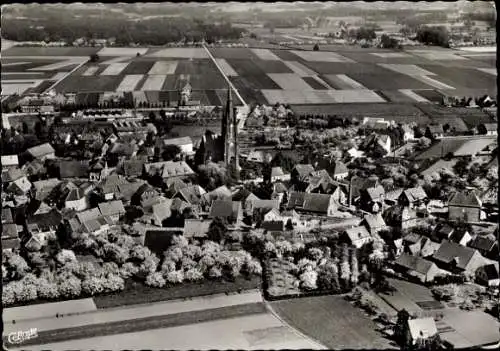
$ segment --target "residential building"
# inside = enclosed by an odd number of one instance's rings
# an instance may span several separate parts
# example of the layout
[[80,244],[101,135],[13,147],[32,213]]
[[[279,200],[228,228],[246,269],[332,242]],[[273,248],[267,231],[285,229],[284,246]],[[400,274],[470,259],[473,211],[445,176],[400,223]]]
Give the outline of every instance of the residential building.
[[280,167],[272,167],[271,172],[271,182],[273,183],[279,181],[286,181],[290,180],[291,176],[290,174],[284,172],[282,168]]
[[32,177],[38,177],[42,176],[46,174],[46,169],[42,161],[38,160],[39,159],[34,159],[34,160],[23,165],[21,169],[22,169],[24,173],[28,176],[29,180]]
[[291,173],[291,178],[292,182],[297,183],[306,183],[308,182],[310,177],[314,171],[314,167],[310,164],[297,164]]
[[497,135],[498,133],[498,127],[496,123],[483,123],[479,125],[478,124],[477,130],[478,134],[485,135]]
[[112,220],[109,217],[105,216],[98,216],[97,218],[91,219],[84,221],[81,225],[81,230],[86,233],[92,234],[97,236],[107,232],[113,224]]
[[144,165],[146,173],[151,176],[159,174],[164,179],[172,178],[176,177],[181,179],[195,174],[193,170],[189,166],[186,162],[182,161],[168,161],[164,162],[149,163]]
[[499,250],[498,239],[494,235],[490,235],[484,236],[476,235],[476,237],[470,241],[469,241],[468,245],[469,247],[478,251],[485,257],[496,260],[498,258]]
[[333,179],[338,180],[342,180],[346,178],[348,176],[349,172],[347,168],[343,162],[337,161],[335,163],[334,161],[332,172]]
[[98,204],[99,212],[100,210],[102,216],[105,216],[110,218],[115,223],[119,221],[120,217],[121,217],[126,214],[125,213],[125,209],[121,200],[115,200],[113,201],[100,203]]
[[449,238],[450,241],[457,243],[463,246],[467,246],[468,244],[472,239],[472,237],[468,231],[460,229],[461,230],[455,230],[451,236]]
[[267,213],[264,214],[263,221],[269,222],[282,220],[283,218],[279,210],[280,209],[272,208],[274,209],[270,209]]
[[449,219],[453,221],[459,221],[461,220],[469,223],[474,222],[480,222],[482,218],[481,217],[481,211],[482,203],[477,195],[474,190],[467,190],[465,191],[458,191],[451,195],[448,204]]
[[444,240],[439,248],[432,257],[433,261],[441,268],[452,273],[459,273],[463,272],[469,274],[475,274],[476,269],[484,264],[485,260],[478,251],[469,247],[465,247],[455,243]]
[[59,170],[60,178],[63,179],[83,178],[87,179],[89,176],[89,161],[76,161],[70,160],[72,161],[59,161]]
[[273,209],[279,210],[280,206],[280,204],[278,200],[264,200],[256,199],[258,200],[251,201],[248,203],[248,207],[245,207],[245,211],[250,215],[253,214],[257,211],[261,211],[266,212]]
[[428,282],[432,282],[436,276],[440,274],[440,270],[435,263],[432,262],[423,258],[406,253],[402,253],[395,261],[396,269],[406,274],[417,278],[424,283]]
[[499,287],[500,283],[500,280],[498,267],[498,263],[493,264],[489,264],[479,267],[476,271],[476,283],[489,287]]
[[206,238],[209,229],[212,222],[212,220],[187,219],[186,219],[184,223],[184,230],[183,235],[187,238],[202,239]]
[[192,206],[197,206],[200,204],[202,197],[206,193],[205,189],[204,189],[198,185],[191,185],[193,186],[189,186],[179,189],[178,191],[174,196],[174,198],[179,198],[190,204]]
[[431,140],[440,139],[444,137],[444,133],[443,126],[440,124],[432,124],[426,127],[425,136]]
[[2,233],[1,237],[2,251],[4,252],[16,250],[19,250],[21,246],[21,242],[19,236],[19,231],[17,225],[13,223],[2,223]]
[[368,212],[375,213],[380,212],[384,203],[385,197],[385,192],[384,188],[380,185],[360,190],[360,201],[359,199],[360,208]]
[[46,245],[49,236],[54,235],[58,227],[62,220],[62,216],[60,212],[56,210],[51,211],[43,214],[35,215],[28,217],[26,222],[27,224],[28,233],[36,238],[42,245],[42,246]]
[[25,175],[24,177],[19,178],[14,181],[11,182],[7,187],[6,192],[9,193],[16,195],[27,195],[30,191],[32,187],[32,184]]
[[408,206],[412,209],[416,207],[421,207],[419,206],[424,205],[428,198],[428,197],[423,188],[420,186],[414,188],[410,188],[403,191],[398,200],[399,204],[404,207]]
[[367,229],[363,226],[357,226],[359,227],[354,227],[346,230],[342,232],[339,238],[344,242],[357,248],[361,248],[364,245],[374,240],[373,239]]
[[243,210],[242,205],[240,201],[222,200],[214,200],[210,208],[209,218],[217,218],[215,217],[225,218],[229,223],[240,224],[243,219]]
[[65,200],[65,208],[68,209],[74,210],[78,212],[85,210],[88,208],[88,203],[85,194],[84,190],[80,188],[75,188],[70,190]]
[[438,334],[438,330],[435,322],[433,317],[426,317],[428,318],[423,318],[409,319],[407,323],[408,323],[409,342],[411,345],[415,345],[420,342],[427,340],[434,337]]
[[120,186],[122,186],[129,183],[124,177],[117,174],[112,174],[107,177],[99,182],[97,186],[98,191],[103,195],[105,200],[108,201],[113,200],[120,192]]
[[15,168],[17,168],[19,165],[18,155],[2,155],[1,157],[1,161],[2,169]]
[[387,227],[385,222],[382,217],[380,213],[376,213],[378,214],[374,214],[366,215],[360,225],[364,225],[372,236],[377,235],[381,230],[385,230]]
[[333,216],[336,211],[338,207],[334,200],[333,196],[325,194],[320,194],[300,192],[292,192],[289,197],[286,209],[293,209],[297,211],[326,216]]
[[42,160],[43,161],[47,159],[54,159],[55,157],[55,151],[52,146],[48,143],[45,143],[40,145],[30,148],[27,150],[27,154],[36,159]]

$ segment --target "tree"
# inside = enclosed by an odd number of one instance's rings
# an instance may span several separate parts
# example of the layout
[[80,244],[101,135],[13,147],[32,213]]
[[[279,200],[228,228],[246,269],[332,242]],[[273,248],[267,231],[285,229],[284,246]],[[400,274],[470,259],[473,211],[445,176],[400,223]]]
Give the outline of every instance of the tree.
[[63,278],[62,280],[60,276],[58,285],[59,291],[60,296],[67,298],[72,298],[80,296],[81,292],[81,283],[79,279],[72,275],[70,275]]
[[408,321],[410,318],[410,314],[404,309],[403,309],[398,312],[396,325],[394,327],[394,335],[397,342],[403,347],[408,346],[409,342],[408,337]]
[[175,160],[176,158],[182,151],[178,145],[165,145],[162,152],[162,157],[163,161],[168,161]]
[[179,271],[169,272],[167,275],[167,281],[170,283],[175,284],[182,283],[184,279],[184,274],[182,270],[177,270]]
[[98,54],[96,53],[92,54],[91,54],[89,58],[89,62],[94,63],[99,62],[100,58]]
[[319,51],[319,47],[318,43],[316,43],[313,48],[313,51]]
[[160,288],[164,286],[165,286],[166,282],[161,273],[159,272],[155,272],[150,274],[149,274],[146,279],[145,284],[148,286]]
[[335,292],[340,292],[341,288],[340,286],[337,267],[334,262],[330,262],[321,267],[321,268],[318,272],[318,287],[322,290],[327,290]]
[[306,289],[307,290],[313,290],[317,289],[317,280],[318,276],[317,272],[313,270],[310,270],[305,272],[300,275],[300,280],[302,288]]
[[210,240],[219,243],[223,241],[225,239],[227,231],[227,222],[224,218],[220,217],[216,217],[211,223],[208,230],[207,237]]

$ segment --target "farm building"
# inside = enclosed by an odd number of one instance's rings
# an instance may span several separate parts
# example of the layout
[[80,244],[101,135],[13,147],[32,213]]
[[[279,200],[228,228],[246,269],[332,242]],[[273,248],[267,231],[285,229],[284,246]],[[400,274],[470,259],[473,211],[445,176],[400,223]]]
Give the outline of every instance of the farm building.
[[469,274],[474,274],[477,269],[484,264],[485,260],[478,251],[469,247],[465,247],[453,242],[444,240],[438,250],[433,254],[432,259],[440,268],[453,273],[459,273],[463,272]]
[[440,274],[441,270],[437,267],[435,263],[420,257],[411,255],[407,253],[403,253],[396,259],[395,264],[396,268],[404,273],[418,278],[422,282],[432,282],[436,276]]
[[428,317],[427,318],[423,318],[409,319],[407,323],[408,323],[408,327],[409,339],[411,345],[416,345],[420,341],[429,339],[437,335],[438,333],[437,327],[433,317]]
[[367,229],[363,226],[356,227],[347,229],[341,234],[339,238],[344,242],[357,248],[360,248],[367,243],[373,240],[373,239]]
[[297,192],[291,192],[287,205],[287,209],[293,209],[299,212],[307,212],[316,214],[321,215],[329,216],[333,216],[337,208],[337,204],[336,204],[332,195],[311,193]]
[[29,155],[36,159],[39,159],[43,161],[46,159],[51,159],[55,158],[55,151],[52,146],[48,143],[45,143],[28,149],[27,152]]

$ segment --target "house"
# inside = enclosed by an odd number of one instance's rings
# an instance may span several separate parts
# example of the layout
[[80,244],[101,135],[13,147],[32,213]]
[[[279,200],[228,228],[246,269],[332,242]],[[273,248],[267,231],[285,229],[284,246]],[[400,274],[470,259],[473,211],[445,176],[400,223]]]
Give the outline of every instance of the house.
[[498,239],[494,235],[480,236],[478,235],[468,243],[468,247],[469,247],[478,251],[485,257],[492,259],[498,259],[499,248],[498,243]]
[[249,216],[260,210],[263,214],[273,209],[279,210],[280,206],[280,204],[278,200],[262,200],[258,199],[253,201],[248,202],[248,207],[245,207],[245,210]]
[[196,206],[199,205],[203,195],[207,193],[204,189],[198,185],[191,185],[193,186],[189,186],[179,189],[178,191],[174,196],[174,198],[179,198],[186,202],[192,206]]
[[479,284],[484,285],[488,287],[498,287],[500,284],[500,280],[498,267],[498,263],[494,264],[489,264],[479,267],[476,271],[476,282]]
[[441,243],[439,248],[432,257],[433,261],[444,270],[454,273],[459,273],[463,272],[469,274],[474,274],[477,268],[484,264],[484,259],[478,251],[469,247],[465,247],[455,243],[446,240]]
[[7,170],[2,170],[2,175],[1,173],[2,179],[2,183],[5,184],[12,182],[18,179],[26,176],[26,175],[23,170],[22,170],[18,168],[10,168]]
[[406,253],[402,253],[395,261],[395,265],[396,269],[407,275],[417,277],[420,281],[424,283],[428,282],[432,282],[437,275],[440,274],[440,270],[435,263],[432,262],[423,258]]
[[80,224],[82,224],[87,221],[92,220],[99,218],[102,215],[97,207],[81,212],[80,212],[76,214],[76,218]]
[[289,197],[288,202],[286,208],[290,210],[294,209],[298,211],[313,213],[319,215],[329,216],[333,216],[337,209],[337,205],[334,200],[333,196],[325,194],[321,194],[300,192],[292,192]]
[[108,166],[106,161],[97,160],[95,161],[90,163],[88,168],[89,178],[90,181],[97,182],[105,178],[109,175],[109,171]]
[[382,217],[380,213],[376,213],[378,214],[374,214],[366,215],[360,225],[364,225],[372,236],[376,234],[378,234],[378,232],[387,228],[386,224]]
[[297,164],[294,168],[291,173],[291,178],[294,183],[305,183],[309,181],[309,177],[315,172],[314,167],[310,164]]
[[290,210],[292,211],[284,211],[281,213],[281,217],[284,222],[285,220],[285,223],[288,223],[288,221],[291,221],[293,226],[295,227],[299,225],[300,223],[300,215],[294,210]]
[[375,213],[380,212],[384,203],[385,196],[385,192],[384,188],[380,185],[368,188],[360,191],[360,201],[359,199],[360,208],[368,212]]
[[320,173],[315,171],[309,178],[307,182],[307,186],[304,192],[311,193],[317,193],[330,194],[336,186],[336,184],[329,174],[325,170],[321,170],[324,171]]
[[78,212],[85,210],[88,208],[88,203],[85,194],[84,190],[80,188],[75,188],[70,190],[66,198],[65,199],[65,203],[64,208],[74,210]]
[[232,193],[230,189],[225,186],[221,186],[213,190],[202,195],[201,201],[200,204],[208,211],[214,200],[225,200],[230,201],[232,198]]
[[335,180],[342,180],[346,178],[348,176],[349,172],[347,168],[343,162],[337,161],[333,163],[332,170],[332,175]]
[[478,134],[485,135],[497,135],[498,133],[498,127],[496,123],[483,123],[477,126],[477,130]]
[[423,236],[414,233],[410,233],[408,234],[402,238],[403,242],[404,252],[408,253],[412,255],[419,255],[423,244],[424,238]]
[[373,241],[373,239],[367,229],[363,226],[360,226],[347,229],[340,235],[340,240],[348,244],[357,247],[355,248],[360,248],[367,243]]
[[426,258],[431,257],[439,248],[441,244],[440,242],[436,242],[428,238],[423,238],[421,247],[420,252],[420,256]]
[[39,176],[46,174],[46,169],[42,161],[35,159],[34,161],[28,162],[21,167],[23,168],[21,168],[28,177]]
[[4,224],[12,223],[14,222],[12,214],[12,210],[9,208],[3,208],[1,214],[1,223]]
[[243,210],[242,205],[240,201],[222,200],[214,200],[210,208],[209,218],[214,218],[219,217],[227,219],[231,223],[240,223],[243,219]]
[[61,179],[72,178],[89,178],[89,161],[61,161],[58,166],[59,170],[60,177]]
[[385,156],[391,153],[392,147],[392,141],[389,135],[381,134],[381,135],[373,133],[365,138],[360,146],[362,150],[376,153]]
[[409,319],[407,323],[408,323],[408,332],[409,342],[411,345],[415,345],[420,342],[434,337],[439,334],[433,317],[427,317],[425,318],[421,318]]
[[146,173],[151,176],[158,175],[158,174],[164,179],[172,178],[176,177],[181,178],[187,177],[196,174],[189,166],[185,161],[167,161],[163,162],[149,163],[144,165]]
[[100,210],[102,216],[105,216],[110,218],[115,223],[119,221],[120,217],[124,215],[126,211],[121,200],[115,200],[113,201],[100,203],[98,204],[99,212]]
[[189,155],[190,155],[194,154],[193,147],[193,142],[191,138],[192,137],[186,136],[188,137],[184,137],[169,139],[165,139],[163,140],[163,144],[164,146],[171,145],[175,145],[179,147],[182,153]]
[[54,159],[55,157],[55,151],[52,146],[48,143],[45,143],[40,145],[27,149],[27,154],[36,159],[43,161],[47,159]]
[[109,217],[105,216],[99,216],[99,217],[92,219],[87,220],[82,223],[81,225],[81,229],[83,232],[95,235],[100,235],[108,231],[113,223],[113,222]]
[[401,215],[400,228],[404,231],[405,231],[414,227],[418,226],[419,222],[420,221],[416,211],[407,207],[406,207],[401,211]]
[[117,174],[112,174],[105,178],[106,179],[101,180],[97,187],[98,191],[103,194],[105,201],[113,200],[120,192],[120,186],[129,183],[124,177]]
[[1,238],[2,250],[3,252],[15,250],[19,250],[21,246],[21,242],[19,237],[19,233],[18,226],[13,223],[2,223],[2,231]]
[[444,224],[438,224],[434,229],[431,235],[436,240],[440,241],[443,240],[449,240],[454,232],[455,230],[453,227],[446,223]]
[[123,161],[122,166],[121,164],[120,172],[127,177],[139,177],[143,174],[144,166],[147,161],[147,159],[143,158],[136,158],[132,159]]
[[469,223],[474,222],[479,222],[481,219],[481,212],[482,202],[477,195],[474,190],[466,190],[464,191],[458,191],[451,195],[448,202],[448,206],[449,220],[454,221],[458,221],[462,220]]
[[28,194],[31,189],[32,185],[32,184],[25,175],[24,177],[19,178],[12,182],[7,186],[6,192],[16,195],[24,195]]
[[268,222],[281,220],[283,219],[279,210],[280,209],[273,208],[264,214],[263,219],[263,221]]
[[151,201],[159,195],[158,191],[153,187],[147,183],[145,183],[139,187],[132,197],[131,200],[132,205],[136,206],[140,206],[144,208],[150,206]]
[[45,199],[51,192],[54,188],[58,186],[61,182],[59,179],[55,178],[49,178],[49,179],[32,182],[35,189],[35,197],[36,199],[41,201]]
[[213,220],[186,219],[184,223],[184,231],[183,233],[184,237],[189,238],[202,239],[206,237],[211,224]]
[[273,184],[273,192],[271,195],[271,199],[275,200],[279,200],[280,204],[282,204],[285,197],[285,195],[288,191],[287,187],[281,182],[277,182]]
[[463,246],[467,246],[468,243],[472,240],[472,236],[470,234],[467,230],[458,229],[453,232],[453,233],[449,238],[450,241],[457,243]]
[[291,176],[290,174],[284,172],[282,168],[280,167],[272,167],[271,172],[271,182],[273,183],[279,181],[286,181],[290,180]]
[[282,220],[279,220],[275,221],[263,221],[261,225],[261,228],[271,233],[279,233],[284,231],[286,226],[286,223]]
[[427,126],[425,133],[425,137],[426,137],[432,140],[444,138],[444,133],[443,126],[440,124],[432,124]]
[[423,188],[420,186],[414,188],[410,188],[403,191],[398,199],[399,204],[406,207],[407,206],[412,209],[418,207],[422,205],[427,201],[428,197]]
[[247,161],[251,162],[262,163],[270,163],[273,158],[272,154],[261,150],[254,150],[250,151],[247,157]]
[[147,183],[143,180],[139,180],[135,179],[133,181],[118,185],[117,187],[117,191],[115,194],[115,198],[118,199],[122,200],[125,204],[130,204],[131,200],[133,196],[141,186],[142,186]]
[[187,187],[187,185],[185,182],[178,178],[170,178],[165,180],[165,184],[167,189],[166,192],[171,195],[175,195],[177,192],[183,188]]
[[152,224],[156,225],[157,226],[163,226],[163,221],[171,216],[171,212],[172,200],[170,199],[165,199],[165,200],[153,205],[152,208],[153,215]]
[[2,155],[1,157],[1,161],[2,169],[7,169],[13,167],[15,168],[19,166],[19,164],[18,155]]
[[27,225],[28,233],[35,237],[42,245],[42,246],[46,245],[49,236],[54,235],[58,227],[62,220],[62,216],[60,212],[56,210],[51,211],[43,214],[35,215],[28,217],[26,221]]

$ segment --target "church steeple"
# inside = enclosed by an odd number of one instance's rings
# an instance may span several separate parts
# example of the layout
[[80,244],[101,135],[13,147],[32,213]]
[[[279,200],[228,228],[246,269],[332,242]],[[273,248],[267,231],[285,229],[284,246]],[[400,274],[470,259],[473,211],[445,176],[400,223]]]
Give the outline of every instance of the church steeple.
[[238,160],[237,131],[237,127],[236,112],[233,103],[231,87],[228,87],[227,95],[227,99],[222,120],[222,126],[221,131],[222,143],[224,150],[224,162],[228,168],[231,166],[235,166],[236,170],[239,168]]

